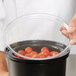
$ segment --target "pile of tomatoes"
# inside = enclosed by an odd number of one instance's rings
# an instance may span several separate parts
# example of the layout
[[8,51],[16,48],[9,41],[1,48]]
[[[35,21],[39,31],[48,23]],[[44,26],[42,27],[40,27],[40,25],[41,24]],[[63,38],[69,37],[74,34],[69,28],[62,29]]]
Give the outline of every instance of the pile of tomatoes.
[[[49,52],[51,51],[46,47],[42,47],[40,53],[35,52],[37,51],[32,51],[34,50],[30,47],[26,47],[28,48],[25,48],[25,50],[19,50],[17,53],[26,57],[35,58],[44,58],[56,55],[59,53],[57,51],[53,51]],[[13,55],[19,58],[22,58],[16,55]]]

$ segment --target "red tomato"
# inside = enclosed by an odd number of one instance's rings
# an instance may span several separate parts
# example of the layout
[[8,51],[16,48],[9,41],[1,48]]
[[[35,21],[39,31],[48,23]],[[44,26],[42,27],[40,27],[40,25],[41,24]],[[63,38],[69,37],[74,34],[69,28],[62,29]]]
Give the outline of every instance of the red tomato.
[[31,55],[38,54],[36,51],[33,51],[29,54]]
[[25,51],[21,50],[19,50],[18,53],[19,54],[24,56],[25,55]]
[[51,51],[50,54],[50,56],[53,56],[58,54],[58,52],[56,51]]
[[31,55],[29,54],[25,54],[26,57],[31,57]]
[[[24,50],[26,51],[20,50],[19,49],[18,54],[28,57],[35,58],[44,58],[56,55],[59,53],[56,51],[51,51],[51,53],[47,47],[44,47],[42,48],[40,53],[39,54],[35,51],[32,51],[34,50],[30,47],[28,47]],[[15,54],[13,55],[19,58],[26,59],[21,57],[20,57]]]
[[41,50],[41,52],[45,52],[43,51],[47,52],[45,51],[49,52],[49,49],[47,47],[43,47]]
[[33,57],[31,58],[39,58],[38,53],[36,51],[33,51],[29,54]]
[[47,57],[51,57],[49,54]]
[[49,56],[49,53],[47,52],[41,52],[41,55],[44,55],[45,57]]
[[44,56],[42,53],[39,53],[39,58],[45,58],[45,54]]
[[49,49],[47,47],[43,47],[41,50],[41,53],[46,57],[50,54]]
[[32,52],[34,50],[30,47],[27,47],[25,50],[26,53],[28,54]]
[[33,56],[32,54],[32,58],[39,58],[38,54],[34,54]]

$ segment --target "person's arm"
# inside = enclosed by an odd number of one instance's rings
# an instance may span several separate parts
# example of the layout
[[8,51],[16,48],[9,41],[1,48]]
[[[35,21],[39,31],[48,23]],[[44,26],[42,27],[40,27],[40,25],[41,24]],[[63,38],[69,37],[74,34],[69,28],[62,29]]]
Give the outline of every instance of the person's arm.
[[6,61],[4,52],[1,52],[0,50],[0,76],[8,76],[8,71]]
[[62,27],[61,25],[60,30],[62,33],[64,35],[68,38],[70,39],[70,36],[72,36],[72,41],[71,39],[70,44],[75,45],[76,45],[76,13],[75,15],[70,22],[68,31],[63,25]]

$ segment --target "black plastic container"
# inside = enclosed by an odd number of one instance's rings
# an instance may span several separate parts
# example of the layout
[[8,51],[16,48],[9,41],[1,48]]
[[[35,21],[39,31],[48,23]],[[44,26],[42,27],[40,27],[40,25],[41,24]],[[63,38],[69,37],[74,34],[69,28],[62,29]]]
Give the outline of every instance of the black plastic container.
[[[8,63],[8,67],[10,75],[11,76],[65,76],[66,70],[66,60],[69,54],[69,50],[70,52],[69,48],[66,53],[63,53],[65,54],[61,56],[61,57],[53,59],[38,60],[28,60],[20,59],[14,56],[12,52],[10,52],[12,51],[8,49],[8,46],[5,50],[6,56],[7,54]],[[43,46],[47,46],[49,49],[59,51],[59,52],[63,50],[66,46],[60,43],[55,42],[51,41],[37,40],[31,40],[29,41],[24,41],[12,44],[11,43],[11,47],[17,51],[20,49],[23,49],[27,47],[27,46],[31,46],[32,48],[38,52],[39,52],[39,48],[40,50]]]

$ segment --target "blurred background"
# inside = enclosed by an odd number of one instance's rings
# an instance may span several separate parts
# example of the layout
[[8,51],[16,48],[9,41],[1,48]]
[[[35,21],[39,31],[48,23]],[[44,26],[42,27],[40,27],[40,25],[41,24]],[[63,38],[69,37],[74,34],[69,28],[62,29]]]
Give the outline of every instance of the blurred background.
[[[34,13],[46,13],[55,15],[60,17],[64,19],[69,26],[69,23],[72,18],[76,12],[76,0],[2,0],[2,1],[0,0],[0,50],[4,50],[5,47],[2,36],[3,36],[3,30],[6,26],[7,28],[7,24],[17,17],[21,16],[25,14]],[[75,45],[73,46],[72,47],[70,53],[70,55],[67,62],[67,76],[75,76],[76,74],[76,45]]]

